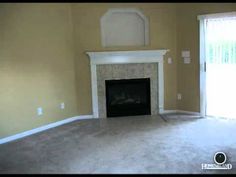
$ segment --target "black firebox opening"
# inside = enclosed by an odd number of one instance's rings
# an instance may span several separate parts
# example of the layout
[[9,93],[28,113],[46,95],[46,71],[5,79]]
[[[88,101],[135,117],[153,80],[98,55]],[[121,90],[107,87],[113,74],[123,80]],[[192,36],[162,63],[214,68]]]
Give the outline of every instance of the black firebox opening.
[[136,115],[150,115],[151,113],[150,102],[150,78],[143,78],[139,79],[133,79],[111,80],[107,80],[105,81],[106,89],[106,103],[107,117],[129,116]]

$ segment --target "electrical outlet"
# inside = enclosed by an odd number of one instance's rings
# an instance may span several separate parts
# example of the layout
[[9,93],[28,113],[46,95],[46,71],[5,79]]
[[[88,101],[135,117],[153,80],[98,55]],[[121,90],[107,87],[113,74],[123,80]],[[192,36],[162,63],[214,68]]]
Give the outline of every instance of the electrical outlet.
[[180,100],[182,99],[182,94],[178,93],[177,95],[177,99]]
[[42,107],[38,107],[37,110],[37,115],[39,116],[43,114],[43,110]]
[[60,106],[61,109],[64,109],[65,108],[65,104],[63,103],[61,103]]

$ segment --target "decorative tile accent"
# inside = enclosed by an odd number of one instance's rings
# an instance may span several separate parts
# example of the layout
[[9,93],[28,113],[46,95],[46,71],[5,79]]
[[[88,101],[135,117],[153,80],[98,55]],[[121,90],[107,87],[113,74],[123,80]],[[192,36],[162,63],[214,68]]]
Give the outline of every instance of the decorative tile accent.
[[114,79],[118,79],[125,78],[127,73],[127,67],[124,66],[120,64],[116,64],[112,65],[112,67],[113,71],[112,69],[112,75]]
[[145,64],[127,64],[129,68],[128,67],[127,73],[127,77],[132,78],[143,78],[144,76],[144,70],[143,65]]

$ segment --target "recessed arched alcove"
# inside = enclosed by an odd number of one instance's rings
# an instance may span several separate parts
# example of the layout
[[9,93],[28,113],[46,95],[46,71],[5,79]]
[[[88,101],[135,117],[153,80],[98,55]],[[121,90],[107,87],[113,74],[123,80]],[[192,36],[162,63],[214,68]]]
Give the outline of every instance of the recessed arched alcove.
[[101,18],[101,32],[102,46],[105,47],[129,46],[144,46],[148,45],[149,41],[149,25],[148,20],[145,16],[140,10],[133,8],[123,8],[125,9],[117,8],[112,8],[114,9],[109,9]]

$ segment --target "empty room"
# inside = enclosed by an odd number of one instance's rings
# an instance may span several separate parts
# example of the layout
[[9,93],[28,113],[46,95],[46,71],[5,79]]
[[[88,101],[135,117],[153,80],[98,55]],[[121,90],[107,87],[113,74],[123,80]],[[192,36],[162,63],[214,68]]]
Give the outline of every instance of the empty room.
[[0,166],[0,174],[223,174],[236,174],[236,140],[235,136],[236,118],[236,3],[94,3],[14,3],[0,3]]

